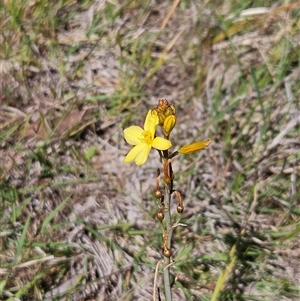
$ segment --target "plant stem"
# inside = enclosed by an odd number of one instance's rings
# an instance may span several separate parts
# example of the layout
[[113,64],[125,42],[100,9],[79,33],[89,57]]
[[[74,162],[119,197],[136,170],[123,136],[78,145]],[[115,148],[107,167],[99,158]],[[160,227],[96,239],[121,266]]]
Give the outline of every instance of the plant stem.
[[[172,235],[172,225],[170,209],[171,193],[170,189],[170,185],[166,184],[165,185],[165,195],[164,193],[165,201],[165,205],[166,209],[165,214],[166,228],[165,232],[168,232],[169,235]],[[172,301],[171,287],[170,276],[170,258],[165,256],[164,257],[164,276],[165,296],[167,301]],[[167,246],[169,250],[171,247],[170,245],[171,237],[168,237],[168,244]]]

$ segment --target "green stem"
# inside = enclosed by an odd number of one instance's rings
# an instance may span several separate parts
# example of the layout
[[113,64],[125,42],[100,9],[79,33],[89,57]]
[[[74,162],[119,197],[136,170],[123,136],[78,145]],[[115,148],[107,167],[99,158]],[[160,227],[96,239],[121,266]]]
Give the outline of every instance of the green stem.
[[[168,238],[168,246],[167,244],[168,249],[171,249],[170,243],[171,241],[172,229],[172,225],[170,209],[171,194],[170,189],[170,185],[165,184],[165,195],[164,193],[166,211],[165,212],[166,230],[164,231],[168,232],[169,237]],[[170,276],[170,258],[165,256],[164,257],[164,276],[165,296],[167,301],[172,301],[171,287]]]

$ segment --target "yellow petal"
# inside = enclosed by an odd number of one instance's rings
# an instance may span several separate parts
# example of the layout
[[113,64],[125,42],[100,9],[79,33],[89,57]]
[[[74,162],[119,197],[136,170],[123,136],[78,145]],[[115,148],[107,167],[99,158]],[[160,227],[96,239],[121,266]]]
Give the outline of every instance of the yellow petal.
[[199,141],[195,143],[187,145],[184,146],[179,149],[178,152],[184,154],[188,154],[193,152],[198,151],[205,148],[206,147],[211,144],[211,139],[206,139],[208,140],[200,141]]
[[125,140],[126,140],[128,144],[132,145],[136,145],[141,144],[141,140],[140,140],[144,131],[141,127],[137,126],[131,126],[125,129],[124,130],[124,134]]
[[151,146],[147,144],[143,144],[144,147],[143,148],[138,154],[135,159],[135,163],[138,165],[142,165],[143,164],[147,161],[151,148]]
[[144,149],[146,144],[140,144],[136,146],[131,149],[124,159],[123,162],[128,163],[135,161],[136,158],[140,152]]
[[163,127],[165,135],[171,134],[170,133],[173,129],[176,124],[177,117],[175,116],[177,115],[170,115],[165,118]]
[[147,131],[149,130],[153,135],[153,137],[157,126],[159,122],[159,119],[156,113],[152,113],[152,112],[153,111],[149,110],[146,117],[144,124],[144,130]]
[[172,145],[170,141],[161,137],[156,137],[152,142],[151,146],[159,150],[165,150],[169,149]]

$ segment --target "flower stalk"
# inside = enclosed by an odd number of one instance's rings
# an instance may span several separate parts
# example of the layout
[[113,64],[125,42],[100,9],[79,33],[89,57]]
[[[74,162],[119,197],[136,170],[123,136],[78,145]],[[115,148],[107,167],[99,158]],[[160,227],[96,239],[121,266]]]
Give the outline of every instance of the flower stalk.
[[165,215],[166,227],[164,235],[164,276],[165,296],[167,301],[172,301],[171,283],[170,276],[170,265],[172,253],[171,248],[172,228],[171,209],[170,211],[171,205],[171,184],[173,180],[171,179],[170,183],[169,184],[165,183],[165,202],[166,210]]
[[[176,225],[173,223],[171,213],[171,201],[173,193],[177,201],[177,211],[179,219],[184,210],[183,201],[179,191],[173,189],[174,174],[172,168],[171,160],[178,155],[183,155],[192,153],[203,149],[211,143],[210,139],[189,144],[183,146],[173,153],[169,154],[169,150],[172,145],[170,141],[170,135],[172,131],[177,123],[176,109],[174,105],[169,103],[166,99],[160,99],[157,106],[153,109],[148,111],[143,128],[136,126],[132,126],[124,130],[124,136],[126,141],[133,147],[126,156],[123,161],[126,163],[134,162],[138,165],[144,164],[147,160],[150,152],[152,148],[157,149],[160,159],[162,163],[164,187],[163,192],[160,188],[160,170],[157,168],[156,185],[154,195],[156,199],[160,200],[158,211],[156,216],[163,227],[163,269],[165,300],[172,301],[170,268],[172,264],[172,245],[171,245],[173,230]],[[156,136],[156,130],[157,126],[161,126],[164,137]],[[154,280],[156,285],[157,272]],[[154,293],[153,298],[156,298]]]

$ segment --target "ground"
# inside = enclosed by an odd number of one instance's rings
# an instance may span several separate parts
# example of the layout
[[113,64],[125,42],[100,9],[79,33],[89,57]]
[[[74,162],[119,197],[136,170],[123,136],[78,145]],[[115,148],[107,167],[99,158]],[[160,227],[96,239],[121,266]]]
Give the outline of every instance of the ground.
[[[177,123],[170,137],[173,152],[183,145],[210,138],[213,142],[206,149],[189,155],[181,155],[173,158],[174,188],[182,194],[184,211],[180,217],[176,212],[176,198],[172,209],[173,219],[181,222],[172,235],[173,264],[171,270],[173,300],[300,300],[300,234],[300,150],[300,22],[300,3],[295,1],[253,1],[249,4],[242,1],[68,1],[22,1],[17,5],[12,0],[1,3],[0,70],[0,201],[0,295],[2,300],[152,300],[156,264],[163,259],[162,227],[156,217],[159,205],[154,196],[158,168],[162,169],[157,152],[153,149],[145,165],[125,164],[122,160],[131,148],[124,139],[123,129],[132,125],[142,126],[146,115],[163,97],[176,106]],[[157,300],[164,300],[162,268],[157,275]]]

